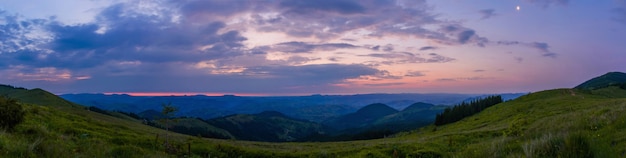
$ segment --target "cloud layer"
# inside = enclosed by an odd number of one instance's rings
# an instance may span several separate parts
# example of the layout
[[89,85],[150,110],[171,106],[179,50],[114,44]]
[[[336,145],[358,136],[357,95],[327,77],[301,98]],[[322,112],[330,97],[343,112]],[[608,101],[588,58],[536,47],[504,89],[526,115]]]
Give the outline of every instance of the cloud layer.
[[[477,50],[489,50],[493,47],[530,52],[524,54],[541,53],[541,57],[556,59],[562,54],[555,53],[550,41],[509,39],[505,36],[489,37],[491,30],[474,28],[476,24],[468,25],[467,19],[455,19],[438,12],[432,4],[424,0],[329,0],[301,1],[285,0],[263,1],[185,0],[143,1],[120,2],[97,9],[92,21],[80,23],[65,23],[54,16],[35,18],[0,10],[0,73],[7,74],[0,77],[2,81],[18,84],[51,85],[68,88],[57,92],[162,91],[234,92],[257,93],[313,93],[346,91],[346,85],[366,87],[384,87],[407,85],[414,79],[437,81],[459,81],[492,79],[488,77],[462,77],[463,74],[431,78],[425,73],[452,64],[481,65],[466,61],[476,56],[488,54]],[[484,22],[505,19],[506,11],[491,9],[475,8],[468,13],[481,14],[480,19],[473,20]],[[569,6],[570,0],[525,0],[546,9],[552,6]],[[626,23],[623,5],[612,9],[615,21]],[[505,58],[519,64],[532,60],[529,56],[518,54]],[[468,68],[487,75],[482,68]]]

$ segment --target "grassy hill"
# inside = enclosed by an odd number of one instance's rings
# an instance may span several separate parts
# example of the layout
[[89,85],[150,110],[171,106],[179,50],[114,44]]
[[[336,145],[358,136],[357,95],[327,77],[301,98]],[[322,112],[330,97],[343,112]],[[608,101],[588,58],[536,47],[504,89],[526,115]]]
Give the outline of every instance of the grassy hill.
[[29,90],[24,88],[15,87],[7,85],[0,84],[0,96],[7,96],[16,99],[24,103],[42,105],[50,106],[73,107],[80,107],[79,105],[72,103],[61,98],[51,93],[41,89],[37,88]]
[[596,77],[581,84],[574,88],[588,90],[593,90],[607,87],[616,85],[617,86],[622,86],[626,85],[626,73],[618,72],[610,72],[608,73],[598,77]]
[[313,134],[324,133],[326,130],[321,124],[313,122],[291,118],[281,113],[273,111],[268,111],[256,114],[239,114],[207,120],[206,122],[210,124],[226,130],[233,134],[235,138],[243,140],[248,140],[274,142],[296,141]]
[[432,104],[419,102],[413,104],[399,112],[386,116],[377,120],[373,124],[373,126],[390,126],[392,131],[401,131],[415,129],[419,127],[426,126],[432,123],[435,118],[436,114],[440,113],[444,109],[448,106],[436,106]]
[[338,130],[348,129],[353,128],[358,128],[368,126],[372,122],[381,118],[385,116],[393,114],[398,112],[397,110],[390,107],[384,104],[380,103],[374,103],[376,104],[371,104],[364,107],[360,109],[356,112],[341,116],[336,118],[332,118],[327,120],[322,123]]
[[339,142],[275,143],[209,139],[170,133],[170,150],[163,145],[165,131],[136,122],[88,111],[83,108],[60,106],[49,106],[63,102],[51,102],[45,106],[23,103],[27,112],[26,121],[16,127],[14,131],[0,131],[0,157],[168,157],[183,156],[190,153],[192,157],[351,157],[626,157],[626,97],[626,90],[614,86],[591,91],[575,89],[557,89],[532,93],[511,101],[495,105],[481,112],[454,123],[436,127],[431,125],[420,129],[395,135],[383,139]]

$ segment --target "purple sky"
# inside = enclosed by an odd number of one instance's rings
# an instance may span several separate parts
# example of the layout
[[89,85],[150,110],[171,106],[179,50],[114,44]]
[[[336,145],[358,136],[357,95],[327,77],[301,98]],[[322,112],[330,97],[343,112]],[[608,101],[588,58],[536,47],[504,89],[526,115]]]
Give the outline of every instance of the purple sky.
[[0,83],[29,88],[39,87],[58,94],[71,93],[198,94],[283,95],[377,93],[483,93],[528,92],[556,88],[573,87],[586,80],[610,71],[626,71],[626,0],[620,0],[419,0],[202,0],[67,0],[59,1],[37,0],[0,0]]

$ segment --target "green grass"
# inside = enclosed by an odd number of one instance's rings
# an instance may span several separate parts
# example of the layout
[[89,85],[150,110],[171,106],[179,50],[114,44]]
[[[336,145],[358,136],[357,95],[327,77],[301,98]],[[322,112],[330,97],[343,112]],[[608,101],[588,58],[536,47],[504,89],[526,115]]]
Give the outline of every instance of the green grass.
[[482,112],[454,123],[438,127],[430,126],[382,139],[357,141],[337,142],[275,143],[209,139],[171,133],[171,143],[176,149],[168,152],[163,144],[165,131],[144,125],[135,121],[117,118],[88,111],[83,108],[63,106],[41,106],[24,104],[27,113],[25,122],[17,126],[14,132],[0,131],[0,157],[173,157],[182,156],[187,153],[187,145],[191,146],[191,157],[358,157],[548,157],[626,157],[626,97],[626,90],[613,88],[593,91],[585,91],[573,89],[560,89],[538,92],[523,96],[515,100],[499,104],[486,109]]

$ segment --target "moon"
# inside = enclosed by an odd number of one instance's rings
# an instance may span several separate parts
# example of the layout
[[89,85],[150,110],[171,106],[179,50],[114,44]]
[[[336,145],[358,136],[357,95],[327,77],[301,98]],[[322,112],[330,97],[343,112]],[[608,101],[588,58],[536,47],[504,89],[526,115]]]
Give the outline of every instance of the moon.
[[520,6],[518,6],[520,5],[516,6],[516,10],[519,11],[520,11]]

